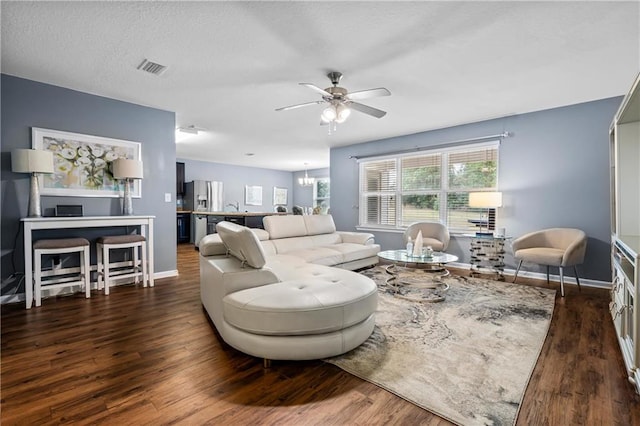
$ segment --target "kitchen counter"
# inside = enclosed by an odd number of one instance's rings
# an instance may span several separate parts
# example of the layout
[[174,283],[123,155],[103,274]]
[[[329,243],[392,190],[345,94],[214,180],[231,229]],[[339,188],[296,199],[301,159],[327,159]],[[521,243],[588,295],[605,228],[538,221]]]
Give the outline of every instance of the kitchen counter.
[[236,217],[252,217],[257,216],[278,215],[285,215],[288,213],[270,212],[219,212],[197,211],[192,211],[191,213],[199,215],[225,216]]

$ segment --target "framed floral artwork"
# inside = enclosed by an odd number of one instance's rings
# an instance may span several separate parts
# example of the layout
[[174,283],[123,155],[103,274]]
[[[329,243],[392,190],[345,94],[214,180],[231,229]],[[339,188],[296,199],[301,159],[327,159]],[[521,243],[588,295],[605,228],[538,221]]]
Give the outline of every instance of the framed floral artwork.
[[[41,195],[60,196],[106,197],[120,197],[124,188],[123,183],[113,178],[111,167],[111,162],[118,158],[141,160],[141,144],[137,142],[80,134],[33,127],[32,132],[32,148],[52,152],[54,161],[54,173],[41,175],[39,181]],[[141,179],[133,179],[132,197],[141,198]]]

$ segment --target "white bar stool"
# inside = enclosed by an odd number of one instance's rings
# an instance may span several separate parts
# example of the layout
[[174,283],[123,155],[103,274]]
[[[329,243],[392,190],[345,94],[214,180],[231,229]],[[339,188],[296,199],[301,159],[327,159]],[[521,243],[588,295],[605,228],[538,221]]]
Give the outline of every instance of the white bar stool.
[[[90,244],[88,240],[83,238],[66,238],[62,239],[45,239],[36,241],[33,245],[34,251],[34,263],[35,307],[41,306],[42,290],[67,287],[78,285],[84,287],[86,298],[90,298],[90,276],[91,272],[90,261]],[[54,270],[42,273],[42,255],[49,255],[70,254],[72,253],[78,253],[80,258],[80,271],[78,275],[77,269],[66,269],[62,268],[59,272]]]
[[[130,235],[122,235],[101,237],[97,239],[97,263],[98,289],[102,289],[104,284],[105,294],[108,295],[111,282],[115,279],[134,278],[136,284],[142,279],[143,287],[147,287],[147,263],[146,240],[144,236],[136,234]],[[119,263],[112,263],[110,260],[110,250],[116,249],[131,249],[133,252],[133,260]],[[139,256],[138,249],[140,249],[141,256]]]

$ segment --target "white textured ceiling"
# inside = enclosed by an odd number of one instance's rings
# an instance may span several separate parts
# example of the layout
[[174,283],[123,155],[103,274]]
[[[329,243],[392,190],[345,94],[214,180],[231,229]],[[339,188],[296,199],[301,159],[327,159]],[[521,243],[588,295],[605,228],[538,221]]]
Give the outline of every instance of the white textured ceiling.
[[[625,93],[640,68],[640,14],[637,2],[158,2],[1,2],[2,73],[175,112],[178,126],[194,125],[208,130],[197,137],[177,144],[177,157],[283,170],[326,167],[329,163],[329,147],[350,144],[621,95]],[[320,105],[280,112],[273,111],[278,107],[321,99],[319,95],[297,83],[308,82],[323,88],[331,85],[325,74],[333,69],[345,74],[340,85],[354,91],[384,86],[393,96],[361,101],[389,113],[379,120],[356,112],[330,136],[326,126],[319,126]],[[169,66],[162,76],[150,75],[135,69],[144,58]]]

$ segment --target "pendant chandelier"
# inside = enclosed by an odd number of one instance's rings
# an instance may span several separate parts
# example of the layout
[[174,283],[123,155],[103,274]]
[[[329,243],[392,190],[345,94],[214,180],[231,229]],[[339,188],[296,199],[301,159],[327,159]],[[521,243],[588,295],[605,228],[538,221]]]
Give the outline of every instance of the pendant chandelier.
[[[311,177],[308,176],[308,173],[306,167],[305,168],[305,173],[303,178],[299,178],[299,184],[302,186],[312,186],[315,182],[315,178]],[[305,167],[307,164],[308,163],[305,163]]]

